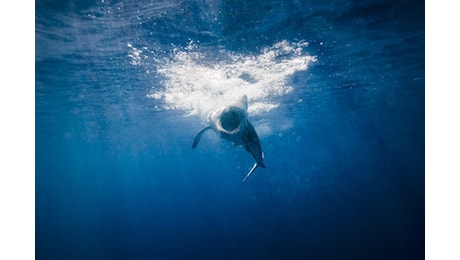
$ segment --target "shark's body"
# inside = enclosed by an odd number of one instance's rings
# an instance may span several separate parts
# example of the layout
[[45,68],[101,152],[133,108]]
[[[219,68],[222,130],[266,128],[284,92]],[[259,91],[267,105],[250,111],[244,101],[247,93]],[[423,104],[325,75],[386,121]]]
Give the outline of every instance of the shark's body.
[[193,150],[197,145],[203,133],[210,129],[214,129],[220,137],[229,141],[234,142],[235,146],[241,145],[252,155],[256,162],[249,172],[243,180],[243,184],[257,167],[265,168],[265,165],[263,161],[264,157],[257,133],[252,125],[247,118],[247,98],[245,94],[239,101],[231,105],[222,107],[209,113],[208,118],[208,126],[202,129],[196,136],[192,145]]

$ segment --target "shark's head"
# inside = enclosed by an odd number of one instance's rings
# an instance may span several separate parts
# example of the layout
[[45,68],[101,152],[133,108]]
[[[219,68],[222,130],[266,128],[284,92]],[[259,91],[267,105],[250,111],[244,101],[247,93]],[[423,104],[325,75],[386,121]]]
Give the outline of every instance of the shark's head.
[[240,100],[230,105],[223,107],[211,112],[208,117],[208,120],[210,124],[221,137],[234,141],[235,139],[240,137],[246,126],[247,116],[247,97],[243,96]]

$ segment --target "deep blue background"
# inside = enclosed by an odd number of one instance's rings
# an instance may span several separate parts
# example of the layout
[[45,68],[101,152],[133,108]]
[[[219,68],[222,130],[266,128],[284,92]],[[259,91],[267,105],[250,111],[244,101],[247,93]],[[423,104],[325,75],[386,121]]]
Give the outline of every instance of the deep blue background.
[[[36,258],[44,259],[424,259],[424,1],[369,1],[103,1],[46,1],[36,0]],[[290,129],[261,138],[266,157],[267,169],[259,170],[243,186],[240,182],[253,161],[244,150],[222,141],[217,148],[202,142],[197,150],[191,150],[191,141],[202,125],[199,118],[185,117],[178,111],[155,110],[155,100],[145,98],[154,83],[160,81],[160,76],[130,65],[126,43],[131,42],[160,50],[157,55],[170,56],[172,48],[185,48],[192,38],[209,51],[220,48],[245,54],[257,53],[263,48],[281,40],[310,42],[306,50],[319,59],[307,71],[296,73],[290,81],[295,91],[282,98],[282,108],[294,125]],[[269,114],[267,120],[277,122],[277,111]]]

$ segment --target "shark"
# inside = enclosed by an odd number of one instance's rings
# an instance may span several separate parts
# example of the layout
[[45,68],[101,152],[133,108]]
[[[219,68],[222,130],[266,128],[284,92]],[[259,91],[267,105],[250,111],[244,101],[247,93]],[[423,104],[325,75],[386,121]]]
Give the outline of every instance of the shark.
[[252,175],[256,168],[260,167],[262,168],[266,168],[264,161],[264,156],[258,136],[253,126],[248,119],[248,112],[247,114],[248,105],[247,96],[245,94],[236,101],[228,105],[221,107],[209,112],[207,119],[207,126],[200,130],[193,140],[192,149],[196,148],[203,134],[208,130],[214,130],[221,138],[234,143],[234,146],[242,146],[251,154],[255,161],[254,164],[245,177],[242,182],[245,183],[248,178]]

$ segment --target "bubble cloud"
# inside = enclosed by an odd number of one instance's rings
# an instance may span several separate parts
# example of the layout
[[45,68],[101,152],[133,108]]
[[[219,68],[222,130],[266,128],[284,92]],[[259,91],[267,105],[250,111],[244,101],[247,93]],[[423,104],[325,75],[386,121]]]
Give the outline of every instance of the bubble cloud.
[[180,110],[184,111],[186,115],[196,115],[206,117],[208,112],[243,95],[247,95],[249,104],[248,112],[253,115],[258,115],[275,109],[280,105],[275,101],[277,97],[287,95],[293,91],[293,87],[288,84],[288,78],[298,71],[305,71],[310,63],[316,61],[316,57],[305,55],[304,48],[309,44],[305,42],[291,43],[287,41],[281,41],[270,47],[265,48],[257,55],[246,55],[224,52],[225,58],[219,61],[209,61],[204,54],[199,52],[197,46],[192,43],[183,50],[174,50],[172,59],[158,66],[158,73],[165,78],[162,89],[153,89],[146,97],[162,101],[162,108]]

